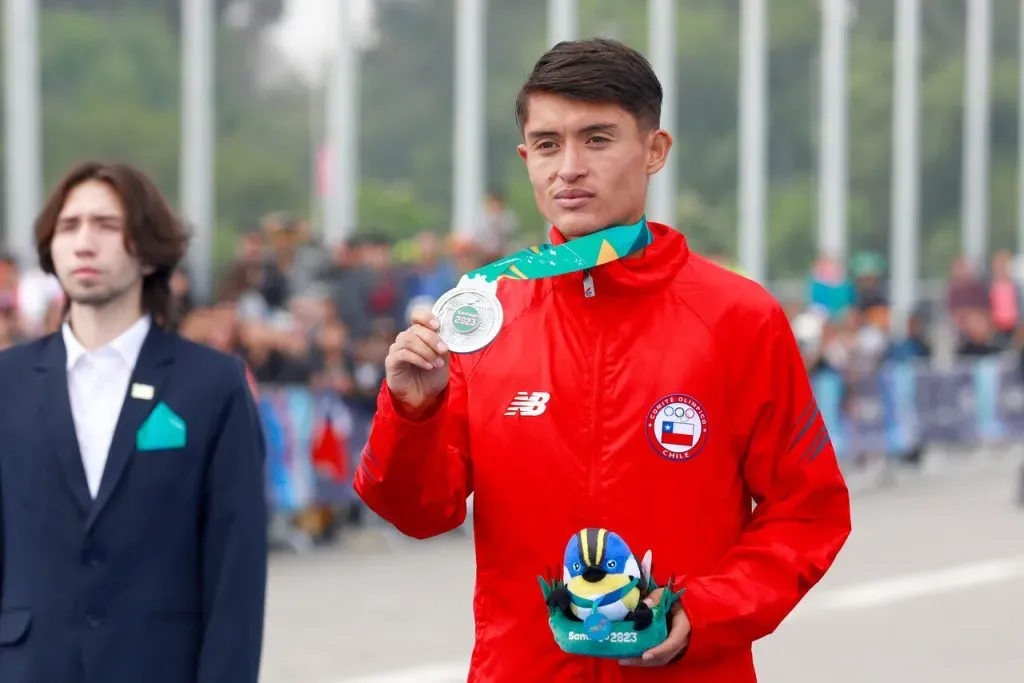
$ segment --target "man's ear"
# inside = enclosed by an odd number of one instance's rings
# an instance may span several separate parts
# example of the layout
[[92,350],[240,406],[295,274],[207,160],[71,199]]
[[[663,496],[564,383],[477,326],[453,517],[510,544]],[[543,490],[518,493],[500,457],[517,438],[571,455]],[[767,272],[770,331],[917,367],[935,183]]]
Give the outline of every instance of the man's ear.
[[652,137],[648,153],[647,170],[647,175],[652,175],[660,171],[666,164],[667,158],[673,144],[673,138],[668,132],[662,129],[658,129],[651,133]]
[[524,143],[517,145],[517,151],[520,157],[525,161],[527,157],[527,151]]
[[151,275],[156,272],[157,268],[154,266],[143,264],[141,270],[142,275],[145,277]]

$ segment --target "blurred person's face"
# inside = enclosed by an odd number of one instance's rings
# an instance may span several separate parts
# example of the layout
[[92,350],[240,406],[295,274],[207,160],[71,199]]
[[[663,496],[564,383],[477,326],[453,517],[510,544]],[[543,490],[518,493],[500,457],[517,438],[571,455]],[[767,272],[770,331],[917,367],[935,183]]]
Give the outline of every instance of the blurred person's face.
[[423,232],[418,235],[417,240],[418,256],[424,260],[430,260],[436,257],[439,251],[439,241],[436,234],[429,232]]
[[347,332],[344,326],[336,323],[332,323],[324,326],[321,330],[318,337],[318,345],[325,351],[340,351],[344,346],[347,341]]
[[969,261],[962,257],[958,257],[953,262],[951,268],[951,273],[953,277],[962,278],[969,276],[972,270]]
[[348,243],[341,243],[331,246],[331,253],[333,262],[336,266],[343,267],[351,266],[355,261],[358,255],[356,251]]
[[0,288],[11,288],[17,283],[17,271],[16,267],[13,263],[5,262],[0,262]]
[[187,275],[186,275],[180,271],[175,271],[172,276],[170,282],[170,286],[173,296],[178,297],[183,297],[188,294],[190,287],[190,281]]
[[127,250],[125,242],[125,218],[123,205],[117,193],[106,183],[88,179],[70,192],[60,213],[51,245],[52,256],[57,277],[73,305],[104,307],[114,302],[131,298],[140,299],[143,276],[154,271],[151,267],[145,266]]
[[237,344],[239,323],[235,305],[222,305],[215,309],[211,317],[213,322],[208,331],[208,341],[209,345],[223,352],[233,352]]
[[884,330],[889,330],[890,317],[888,308],[884,306],[872,306],[865,314],[865,319],[867,323],[877,328]]
[[378,270],[383,270],[390,266],[392,261],[392,254],[390,245],[372,245],[366,249],[365,258],[365,263],[372,268]]
[[504,202],[500,198],[493,195],[488,195],[485,199],[485,207],[489,212],[498,213],[504,210]]
[[260,260],[262,258],[264,249],[264,242],[262,236],[258,234],[250,234],[243,237],[240,242],[239,249],[239,257],[242,261],[249,262]]
[[999,251],[993,258],[993,274],[998,277],[1007,277],[1010,275],[1012,256],[1008,251]]
[[649,177],[663,168],[672,143],[670,135],[665,130],[642,130],[633,116],[618,105],[576,101],[551,94],[534,94],[529,98],[528,115],[524,127],[524,142],[518,148],[520,156],[524,159],[539,212],[568,238],[583,236],[611,226],[636,222],[644,214]]
[[972,340],[981,343],[986,342],[989,338],[989,320],[986,313],[979,311],[971,311],[967,317],[966,326],[968,334]]

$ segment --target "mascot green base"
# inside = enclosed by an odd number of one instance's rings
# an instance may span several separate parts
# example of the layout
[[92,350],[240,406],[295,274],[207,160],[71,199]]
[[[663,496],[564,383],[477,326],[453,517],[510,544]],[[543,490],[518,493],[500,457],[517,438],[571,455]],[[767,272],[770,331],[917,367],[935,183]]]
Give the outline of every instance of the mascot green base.
[[621,659],[639,657],[648,650],[662,643],[667,638],[670,610],[681,594],[668,588],[662,591],[660,601],[650,607],[643,600],[658,588],[651,575],[651,551],[646,552],[642,564],[638,563],[626,544],[617,534],[604,529],[581,530],[567,543],[561,580],[557,576],[538,577],[549,615],[549,624],[557,644],[566,653],[584,656]]

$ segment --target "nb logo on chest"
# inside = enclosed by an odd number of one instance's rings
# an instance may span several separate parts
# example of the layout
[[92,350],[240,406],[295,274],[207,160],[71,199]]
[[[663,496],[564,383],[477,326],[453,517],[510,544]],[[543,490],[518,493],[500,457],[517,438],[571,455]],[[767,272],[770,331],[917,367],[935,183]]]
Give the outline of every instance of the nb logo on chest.
[[532,417],[542,415],[546,410],[547,403],[550,399],[550,394],[546,392],[529,392],[521,391],[516,394],[503,415],[508,416],[520,415]]

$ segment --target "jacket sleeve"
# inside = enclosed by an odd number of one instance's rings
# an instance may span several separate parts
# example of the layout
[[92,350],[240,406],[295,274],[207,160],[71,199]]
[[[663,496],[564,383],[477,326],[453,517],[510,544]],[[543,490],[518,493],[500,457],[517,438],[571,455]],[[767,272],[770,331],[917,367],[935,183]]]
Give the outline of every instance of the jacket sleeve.
[[268,557],[268,518],[265,479],[265,443],[258,411],[247,384],[243,368],[237,364],[231,381],[232,385],[222,412],[219,430],[215,436],[203,493],[202,550],[202,596],[204,627],[196,683],[257,683],[261,658]]
[[378,396],[377,408],[368,442],[362,453],[354,480],[355,490],[368,507],[408,536],[423,540],[459,527],[466,520],[467,498],[472,491],[472,475],[468,445],[466,385],[463,367],[458,356],[452,356],[449,384],[433,412],[418,420],[409,419],[400,413],[385,381]]
[[773,304],[752,347],[748,347],[732,365],[738,373],[728,384],[737,398],[734,433],[745,453],[741,473],[756,506],[744,530],[710,575],[684,577],[681,601],[693,628],[685,659],[711,656],[731,648],[745,648],[774,630],[830,567],[851,531],[850,498],[789,322],[779,304]]

